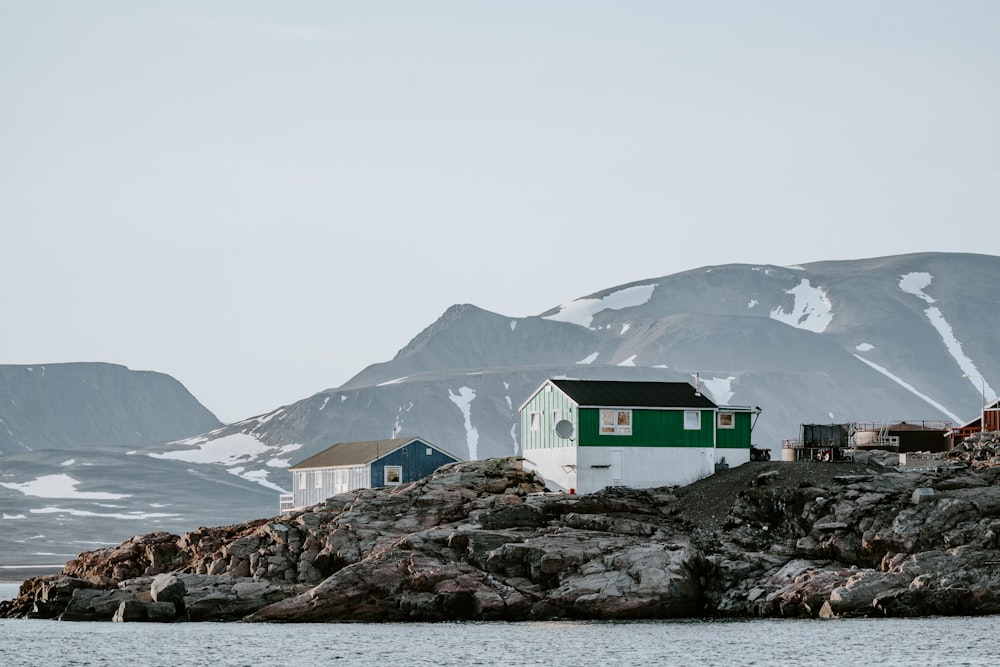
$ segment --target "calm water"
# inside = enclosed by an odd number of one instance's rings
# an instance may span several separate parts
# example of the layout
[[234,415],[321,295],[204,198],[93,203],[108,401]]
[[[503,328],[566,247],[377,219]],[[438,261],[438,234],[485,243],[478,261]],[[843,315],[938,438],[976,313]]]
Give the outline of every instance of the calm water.
[[[873,665],[1000,665],[1000,617],[815,621],[697,621],[609,623],[597,622],[389,624],[305,624],[277,625],[200,623],[159,625],[149,624],[83,623],[31,620],[0,620],[0,665],[11,667],[25,665],[300,665],[337,664],[341,665],[530,666],[626,665],[630,667],[673,665],[759,665],[867,667]],[[10,598],[17,590],[0,585],[0,597]]]

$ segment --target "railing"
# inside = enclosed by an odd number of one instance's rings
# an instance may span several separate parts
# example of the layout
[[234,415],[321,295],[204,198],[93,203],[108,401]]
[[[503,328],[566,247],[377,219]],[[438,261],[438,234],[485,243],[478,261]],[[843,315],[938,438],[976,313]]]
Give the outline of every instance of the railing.
[[294,494],[290,493],[284,493],[279,495],[279,514],[294,509]]
[[939,430],[946,431],[952,428],[952,421],[933,421],[927,420],[913,421],[897,420],[899,421],[855,422],[851,425],[854,432],[863,431],[879,431],[883,429],[896,431],[923,430]]
[[971,427],[957,427],[953,429],[951,433],[952,447],[962,442],[971,435],[979,433],[982,429],[978,426]]
[[782,461],[794,460],[799,461],[809,460],[830,461],[844,460],[848,446],[842,443],[834,441],[823,442],[819,440],[813,440],[807,443],[801,437],[792,439],[783,439],[782,444],[782,450],[794,450],[794,454],[790,454],[791,458],[787,458],[783,451]]

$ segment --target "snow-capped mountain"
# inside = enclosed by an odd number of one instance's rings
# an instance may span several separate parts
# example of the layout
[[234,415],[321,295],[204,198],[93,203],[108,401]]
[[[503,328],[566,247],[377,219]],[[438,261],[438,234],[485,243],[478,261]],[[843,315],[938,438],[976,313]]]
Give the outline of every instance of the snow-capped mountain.
[[[88,461],[99,474],[85,477],[79,452],[36,452],[5,458],[0,481],[4,537],[10,525],[31,526],[13,547],[31,556],[29,531],[41,536],[61,526],[111,525],[114,514],[177,514],[147,517],[133,532],[191,530],[193,522],[222,524],[275,513],[277,490],[291,487],[287,467],[337,442],[418,435],[462,457],[481,458],[519,454],[518,406],[548,377],[697,381],[717,404],[762,406],[754,432],[755,444],[778,451],[782,439],[798,436],[800,424],[898,420],[966,422],[978,416],[983,397],[993,400],[1000,385],[1000,257],[970,254],[926,253],[861,260],[820,262],[790,267],[736,264],[708,267],[630,283],[566,302],[534,317],[512,318],[465,304],[451,307],[390,360],[364,369],[343,385],[234,424],[218,425],[156,441],[137,441],[127,450],[103,451]],[[71,496],[75,505],[58,504],[50,488]]]
[[221,426],[219,420],[201,404],[176,379],[158,372],[134,371],[119,365],[100,363],[71,363],[24,366],[0,366],[0,580],[13,575],[9,567],[26,564],[58,565],[86,549],[119,542],[135,534],[158,530],[183,531],[206,525],[232,523],[273,512],[275,491],[237,476],[220,466],[155,459],[140,452],[143,447],[196,435]]
[[166,448],[158,454],[191,461],[216,460],[242,476],[285,487],[291,482],[283,468],[336,442],[418,434],[460,455],[474,459],[518,453],[518,407],[546,377],[657,379],[694,382],[696,377],[716,403],[763,407],[754,435],[756,444],[778,450],[784,438],[797,437],[800,424],[891,420],[964,422],[977,417],[983,391],[992,400],[1000,383],[997,333],[1000,329],[1000,258],[988,255],[927,253],[862,260],[822,262],[790,267],[739,264],[708,267],[613,287],[569,302],[532,317],[512,318],[467,305],[454,305],[389,361],[368,367],[339,388],[327,390],[269,413]]

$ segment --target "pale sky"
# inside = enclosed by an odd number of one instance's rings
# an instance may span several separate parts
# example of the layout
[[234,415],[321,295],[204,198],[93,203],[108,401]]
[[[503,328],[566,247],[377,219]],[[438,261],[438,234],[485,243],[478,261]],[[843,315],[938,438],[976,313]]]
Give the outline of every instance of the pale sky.
[[386,360],[454,303],[471,303],[506,316],[528,316],[607,287],[709,265],[731,263],[790,264],[929,251],[1000,253],[1000,3],[992,0],[683,1],[616,1],[183,2],[0,0],[0,283],[3,289],[0,364],[107,361],[173,375],[225,422],[252,416],[339,385],[367,365]]

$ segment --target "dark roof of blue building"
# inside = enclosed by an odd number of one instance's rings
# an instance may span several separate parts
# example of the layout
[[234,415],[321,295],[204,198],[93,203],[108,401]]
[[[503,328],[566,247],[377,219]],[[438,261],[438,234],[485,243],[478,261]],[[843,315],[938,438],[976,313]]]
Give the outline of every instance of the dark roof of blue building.
[[549,381],[581,407],[680,408],[717,408],[716,404],[699,392],[690,383],[680,382],[627,381],[599,380],[575,380],[553,379]]
[[357,442],[348,442],[338,443],[294,465],[290,466],[289,470],[335,467],[351,465],[365,465],[377,460],[392,452],[397,450],[412,442],[418,442],[432,448],[457,461],[461,459],[421,438],[411,437]]

